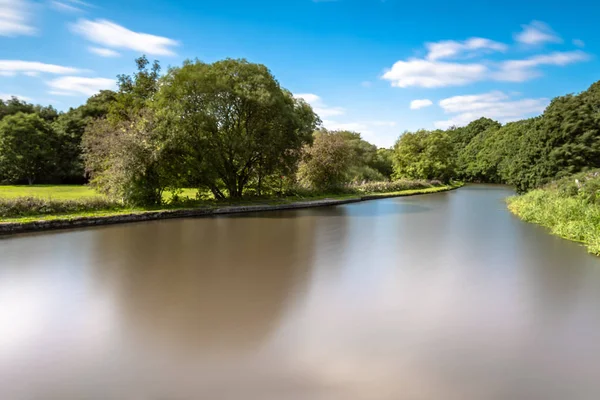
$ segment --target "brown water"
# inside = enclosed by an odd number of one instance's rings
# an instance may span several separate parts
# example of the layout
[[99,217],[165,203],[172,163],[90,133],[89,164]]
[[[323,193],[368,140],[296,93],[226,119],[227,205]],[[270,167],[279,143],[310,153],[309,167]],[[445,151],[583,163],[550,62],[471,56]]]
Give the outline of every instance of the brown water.
[[512,192],[504,187],[470,186],[453,192],[401,199],[388,199],[336,207],[213,218],[163,221],[0,239],[0,400],[57,399],[173,400],[200,399],[278,400],[282,399],[449,400],[487,399],[594,400],[600,399],[600,260],[587,254],[582,247],[547,234],[542,228],[523,223],[509,214],[502,200]]

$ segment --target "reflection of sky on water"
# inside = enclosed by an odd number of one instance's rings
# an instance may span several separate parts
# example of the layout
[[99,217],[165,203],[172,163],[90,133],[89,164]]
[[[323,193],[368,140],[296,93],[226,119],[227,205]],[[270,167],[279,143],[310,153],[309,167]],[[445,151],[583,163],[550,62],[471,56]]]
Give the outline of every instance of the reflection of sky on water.
[[199,398],[248,399],[422,399],[593,398],[600,390],[600,351],[596,335],[600,327],[600,261],[575,244],[547,235],[543,229],[522,223],[508,213],[501,200],[511,192],[501,188],[468,187],[455,192],[401,199],[388,199],[336,207],[227,217],[155,222],[22,237],[0,240],[0,398],[52,399]]

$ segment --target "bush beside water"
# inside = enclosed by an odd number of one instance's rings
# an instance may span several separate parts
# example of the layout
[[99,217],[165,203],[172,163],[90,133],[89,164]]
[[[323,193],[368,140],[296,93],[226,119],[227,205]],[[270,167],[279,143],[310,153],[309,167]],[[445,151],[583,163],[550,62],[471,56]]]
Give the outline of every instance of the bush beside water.
[[16,198],[0,198],[0,218],[11,218],[64,214],[72,214],[86,212],[116,210],[124,208],[121,204],[107,199],[99,198],[84,198],[77,200],[56,200],[32,197],[20,197]]
[[[74,214],[92,212],[122,210],[126,208],[124,204],[104,197],[84,198],[73,200],[61,200],[30,196],[7,198],[0,197],[0,219],[40,216]],[[295,201],[299,198],[307,198],[322,197],[328,195],[337,196],[341,195],[356,196],[379,193],[393,193],[408,190],[424,189],[443,186],[442,182],[420,180],[414,181],[401,180],[392,182],[368,182],[360,184],[346,185],[327,193],[292,184],[280,194],[291,201]],[[198,199],[187,196],[180,197],[176,194],[163,207],[168,208],[194,208],[213,203],[215,200],[211,198]],[[248,196],[233,203],[252,201],[275,200],[278,196],[272,194],[268,196]],[[210,198],[208,193],[204,194]]]
[[594,170],[558,180],[542,188],[531,191],[524,195],[512,197],[508,201],[509,209],[523,220],[541,225],[550,229],[553,234],[585,244],[591,253],[600,255],[600,170]]

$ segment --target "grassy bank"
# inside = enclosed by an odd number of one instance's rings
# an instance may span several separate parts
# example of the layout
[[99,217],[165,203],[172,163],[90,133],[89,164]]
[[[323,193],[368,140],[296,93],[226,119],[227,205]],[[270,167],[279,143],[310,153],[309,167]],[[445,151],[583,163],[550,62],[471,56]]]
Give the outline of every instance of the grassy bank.
[[[81,218],[100,217],[108,217],[133,214],[141,214],[151,212],[199,209],[212,209],[229,207],[250,206],[281,205],[322,200],[326,199],[335,200],[357,199],[362,197],[375,198],[408,196],[446,191],[459,186],[457,185],[434,185],[421,182],[417,184],[393,184],[388,187],[394,189],[405,187],[419,187],[408,189],[385,192],[353,188],[341,193],[313,193],[309,192],[279,197],[251,197],[234,201],[230,200],[218,201],[209,199],[205,200],[197,200],[190,197],[181,197],[181,201],[168,203],[160,207],[127,207],[98,195],[94,197],[85,195],[79,199],[67,196],[67,200],[56,200],[55,192],[67,192],[64,187],[57,186],[54,192],[50,186],[45,186],[39,189],[37,197],[12,197],[15,187],[6,187],[0,186],[0,223],[32,223],[37,221],[70,220]],[[73,192],[89,194],[94,193],[91,189],[82,187],[72,187]]]
[[525,221],[535,223],[546,227],[555,235],[584,244],[590,252],[596,255],[600,255],[600,170],[580,174],[557,181],[541,189],[534,190],[522,196],[516,196],[508,199],[508,208],[516,215]]

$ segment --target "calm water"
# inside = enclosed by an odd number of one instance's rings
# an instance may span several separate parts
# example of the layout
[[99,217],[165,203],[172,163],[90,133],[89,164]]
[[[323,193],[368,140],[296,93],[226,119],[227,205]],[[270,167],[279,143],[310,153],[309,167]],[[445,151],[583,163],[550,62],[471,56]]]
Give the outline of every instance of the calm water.
[[57,399],[189,400],[202,399],[279,400],[284,399],[447,400],[491,399],[596,400],[600,398],[600,262],[579,246],[549,235],[541,228],[520,222],[506,211],[503,199],[512,192],[504,187],[472,186],[453,192],[402,199],[380,200],[337,207],[213,218],[163,221],[0,239],[0,400]]

